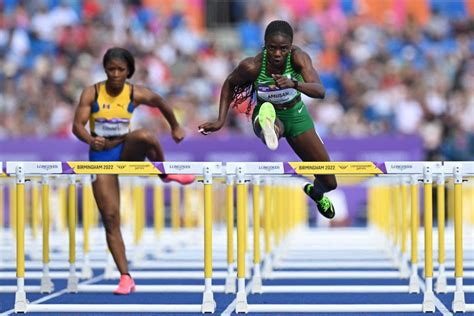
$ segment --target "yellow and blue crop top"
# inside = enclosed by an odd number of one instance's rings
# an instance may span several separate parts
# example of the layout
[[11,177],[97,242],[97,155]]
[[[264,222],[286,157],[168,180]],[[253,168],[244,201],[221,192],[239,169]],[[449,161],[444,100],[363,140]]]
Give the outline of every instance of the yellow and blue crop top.
[[92,106],[91,114],[89,120],[91,134],[104,137],[109,137],[122,136],[130,132],[130,122],[134,108],[133,101],[133,85],[126,83],[123,88],[120,94],[116,96],[111,96],[106,92],[105,82],[102,82],[95,85],[95,100]]

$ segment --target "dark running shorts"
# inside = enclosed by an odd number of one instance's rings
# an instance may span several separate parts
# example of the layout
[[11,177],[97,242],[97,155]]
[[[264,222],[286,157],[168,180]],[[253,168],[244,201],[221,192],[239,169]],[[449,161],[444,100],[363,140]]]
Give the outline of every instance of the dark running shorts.
[[99,151],[90,150],[89,153],[89,160],[92,161],[100,161],[104,162],[109,161],[120,161],[121,154],[123,150],[124,144],[123,142],[112,148],[107,150]]

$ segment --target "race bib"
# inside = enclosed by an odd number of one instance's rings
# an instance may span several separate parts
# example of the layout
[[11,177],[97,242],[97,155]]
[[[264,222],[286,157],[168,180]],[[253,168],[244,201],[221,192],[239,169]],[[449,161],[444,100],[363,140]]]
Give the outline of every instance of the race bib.
[[130,121],[127,119],[114,119],[110,120],[102,119],[96,119],[94,126],[94,131],[98,136],[107,137],[122,136],[129,133],[129,125]]
[[270,102],[274,104],[283,104],[287,103],[291,101],[296,97],[298,93],[296,89],[291,88],[283,89],[275,89],[269,86],[258,86],[258,97],[263,100]]

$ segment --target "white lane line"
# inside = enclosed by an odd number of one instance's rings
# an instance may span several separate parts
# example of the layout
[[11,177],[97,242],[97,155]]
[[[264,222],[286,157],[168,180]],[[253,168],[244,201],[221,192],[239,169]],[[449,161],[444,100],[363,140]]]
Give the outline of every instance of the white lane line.
[[[237,300],[235,298],[227,307],[223,312],[221,315],[224,316],[230,316],[235,309]],[[251,281],[253,280],[249,281],[245,289],[247,296],[250,292],[252,287],[253,281]]]
[[[449,310],[439,299],[435,294],[434,296],[434,300],[435,306],[443,315],[444,316],[453,316],[453,315]],[[420,288],[424,293],[426,289],[424,281],[418,274],[418,281],[420,285]]]
[[[449,310],[439,299],[435,294],[434,296],[434,300],[436,308],[444,315],[442,316],[453,316],[453,315]],[[235,309],[236,305],[236,299],[234,299],[227,307],[221,315],[226,316],[230,316]],[[418,275],[420,286],[420,288],[424,293],[426,288],[425,287],[424,280]],[[252,285],[252,281],[251,281],[247,284],[246,288],[246,292],[247,296],[250,293]]]
[[[46,296],[32,302],[27,303],[29,304],[39,304],[52,299],[68,293],[66,288],[60,291]],[[102,274],[100,275],[84,282],[79,283],[80,285],[84,285],[89,284],[103,280],[104,275]],[[9,315],[14,313],[15,311],[16,310],[12,309],[0,314],[0,316],[4,316]]]

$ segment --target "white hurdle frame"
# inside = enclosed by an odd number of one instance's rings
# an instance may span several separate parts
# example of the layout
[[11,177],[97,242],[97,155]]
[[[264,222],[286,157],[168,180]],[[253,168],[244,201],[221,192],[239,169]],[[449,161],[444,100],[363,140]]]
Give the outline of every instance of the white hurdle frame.
[[[411,175],[416,183],[421,174],[426,192],[432,187],[432,174],[451,175],[455,177],[455,183],[462,184],[462,174],[474,175],[474,163],[412,162],[386,162],[382,164],[358,162],[324,163],[285,163],[277,162],[273,163],[249,162],[245,163],[231,162],[226,164],[226,174],[237,175],[237,183],[243,184],[247,176],[267,175],[322,174],[378,174]],[[245,289],[245,278],[243,274],[238,275],[238,289],[236,297],[236,313],[261,312],[302,312],[306,313],[331,312],[435,312],[435,307],[432,275],[433,257],[426,254],[432,254],[432,216],[425,217],[425,225],[430,225],[430,230],[425,230],[425,290],[422,304],[248,304]],[[412,281],[407,286],[346,286],[342,287],[310,286],[261,286],[259,293],[359,293],[363,292],[368,293],[386,292],[395,293],[411,293],[413,289]],[[464,304],[464,291],[462,283],[462,234],[458,228],[456,247],[461,246],[456,252],[456,288],[452,309],[456,312],[474,311],[474,304]],[[272,272],[271,278],[326,278],[330,277],[331,272],[301,272]],[[366,277],[387,277],[400,278],[400,272],[372,273]],[[358,271],[345,271],[345,273],[333,273],[334,277],[361,277],[362,273]],[[244,220],[237,211],[238,243],[242,242],[243,238],[238,236],[244,232],[240,225]],[[245,260],[241,259],[242,251],[237,252],[238,271],[245,271]],[[456,212],[456,225],[462,225],[459,205]],[[425,212],[432,212],[432,199],[425,207]],[[237,210],[242,202],[237,192]],[[358,173],[358,164],[367,166],[359,166],[366,171]],[[412,276],[418,278],[415,269]],[[461,254],[461,260],[457,257]],[[415,264],[413,268],[418,269]]]
[[[410,175],[416,183],[421,175],[426,189],[432,187],[433,175],[454,176],[455,186],[455,248],[456,255],[455,268],[456,285],[452,307],[454,312],[474,311],[474,304],[466,304],[464,296],[462,254],[462,202],[460,197],[464,175],[474,175],[474,162],[386,162],[382,163],[362,162],[300,162],[294,163],[284,162],[231,162],[226,164],[225,173],[221,163],[183,162],[116,162],[112,163],[74,162],[69,166],[63,162],[6,162],[7,174],[15,175],[17,183],[17,284],[15,299],[15,312],[67,312],[72,311],[95,312],[99,311],[116,312],[207,312],[214,313],[216,305],[212,291],[225,291],[224,286],[212,286],[212,242],[211,205],[205,202],[211,198],[211,192],[213,176],[218,175],[237,176],[237,223],[238,255],[237,262],[238,282],[236,312],[380,312],[435,312],[432,275],[425,275],[425,290],[423,304],[321,304],[317,305],[305,304],[248,304],[245,288],[245,257],[241,256],[244,237],[242,194],[239,189],[246,181],[248,176],[331,174],[349,174]],[[24,193],[25,177],[32,175],[40,175],[44,177],[55,174],[93,174],[91,173],[114,174],[192,174],[204,176],[205,214],[204,250],[205,256],[204,272],[205,281],[203,286],[195,287],[189,291],[203,291],[202,304],[189,305],[175,304],[126,304],[122,305],[98,304],[89,305],[67,304],[28,304],[24,282]],[[329,288],[292,286],[279,287],[262,285],[261,293],[302,292],[309,293],[332,292]],[[290,278],[327,277],[326,273],[309,273],[272,272],[271,278]],[[428,256],[432,246],[432,235],[425,231],[425,242],[429,243],[425,248],[425,271],[432,271],[432,256]],[[68,288],[72,292],[80,289],[74,281],[75,259],[71,254]],[[408,292],[412,289],[411,284],[401,287],[383,288],[384,291]],[[347,292],[362,292],[360,286],[349,287]],[[376,286],[363,291],[374,293],[382,288]],[[153,292],[152,286],[143,287],[143,292]],[[178,288],[167,291],[187,292],[186,288]],[[70,189],[74,188],[75,183],[73,175],[70,181]],[[432,211],[432,205],[425,205],[425,211]],[[333,293],[341,293],[343,289],[335,288]],[[431,225],[430,218],[425,219],[425,225]],[[75,235],[70,231],[71,244]],[[226,278],[228,273],[223,272],[221,277]],[[397,272],[393,272],[397,278],[401,275]],[[138,167],[132,170],[131,164]]]
[[[16,175],[17,189],[17,283],[14,308],[16,313],[35,312],[152,312],[159,313],[182,312],[191,312],[214,313],[216,305],[213,295],[213,290],[224,291],[223,287],[212,286],[212,184],[213,176],[222,174],[222,162],[155,162],[107,162],[103,163],[89,162],[6,162],[7,174]],[[205,218],[204,239],[204,286],[177,287],[165,289],[163,285],[157,286],[144,286],[139,292],[157,292],[162,291],[171,292],[202,291],[203,299],[201,304],[122,304],[118,305],[110,304],[29,304],[26,298],[26,292],[31,287],[25,287],[24,250],[24,213],[25,205],[24,194],[25,176],[40,175],[47,179],[47,175],[57,174],[70,174],[69,191],[75,193],[75,174],[95,174],[93,173],[110,174],[125,174],[144,175],[173,173],[174,174],[191,174],[204,176],[204,214]],[[75,253],[70,247],[70,268],[67,288],[69,292],[77,293],[79,289],[86,291],[108,290],[108,286],[100,285],[85,285],[79,286],[75,272]],[[73,219],[69,224],[69,245],[75,246],[74,230],[75,226],[75,217],[69,217]],[[75,213],[77,200],[73,197],[69,203],[69,211]]]

